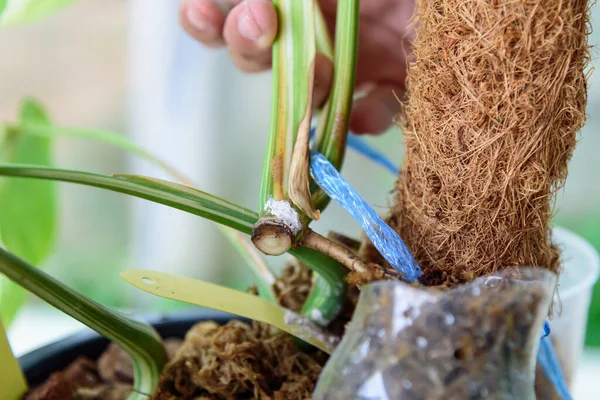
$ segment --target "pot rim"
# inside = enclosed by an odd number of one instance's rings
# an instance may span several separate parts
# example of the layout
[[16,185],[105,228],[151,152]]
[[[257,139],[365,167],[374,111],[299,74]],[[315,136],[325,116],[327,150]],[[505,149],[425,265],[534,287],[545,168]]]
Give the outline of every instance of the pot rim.
[[[111,341],[89,328],[85,328],[81,331],[71,334],[61,339],[42,346],[27,353],[18,358],[19,364],[31,388],[42,383],[53,373],[64,369],[80,355],[88,356],[92,359],[104,351]],[[197,322],[212,320],[222,325],[233,319],[248,321],[235,315],[209,309],[197,308],[188,310],[176,312],[169,314],[130,314],[135,318],[151,324],[161,335],[164,339],[175,337],[183,338],[190,326]],[[92,357],[86,353],[92,353],[97,355]]]
[[[586,261],[585,264],[587,269],[581,277],[577,279],[575,283],[564,290],[560,290],[560,277],[559,280],[559,290],[560,298],[564,300],[577,295],[583,291],[588,291],[597,281],[600,275],[600,256],[594,246],[588,241],[581,236],[570,230],[560,227],[553,227],[552,232],[554,241],[558,243],[561,248],[561,255],[566,247],[581,254]],[[561,275],[565,274],[567,269],[568,260],[563,260],[563,271],[561,271]]]

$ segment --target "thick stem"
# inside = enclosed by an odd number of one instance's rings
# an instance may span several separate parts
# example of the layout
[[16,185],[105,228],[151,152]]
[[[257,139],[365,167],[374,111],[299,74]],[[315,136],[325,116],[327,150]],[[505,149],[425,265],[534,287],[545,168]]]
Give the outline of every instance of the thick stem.
[[310,231],[304,235],[302,243],[303,246],[315,250],[332,258],[351,270],[363,274],[371,274],[374,270],[383,276],[393,279],[398,279],[399,275],[394,271],[388,270],[379,266],[373,265],[369,266],[359,259],[358,256],[345,246],[330,240],[313,231]]
[[353,271],[361,273],[368,273],[368,267],[358,258],[359,257],[347,248],[335,242],[330,240],[311,230],[303,239],[302,244],[307,247],[318,251],[332,258]]
[[357,252],[360,250],[362,244],[363,243],[355,239],[349,237],[340,233],[331,231],[327,233],[327,238],[332,241],[340,244],[352,251]]
[[263,218],[254,226],[252,233],[251,239],[256,248],[266,255],[275,256],[281,255],[287,252],[292,246],[295,240],[295,236],[288,226],[271,217]]
[[298,236],[302,230],[302,224],[299,214],[289,201],[285,200],[275,201],[271,198],[266,204],[262,216],[254,226],[252,230],[251,240],[258,249],[265,254],[274,256],[283,254],[289,250],[295,243]]
[[301,247],[290,250],[290,254],[297,258],[297,259],[316,273],[318,277],[310,294],[300,313],[310,318],[321,325],[326,325],[330,322],[338,315],[341,310],[346,297],[346,292],[347,286],[345,280],[348,271],[337,261],[326,255],[307,247]]

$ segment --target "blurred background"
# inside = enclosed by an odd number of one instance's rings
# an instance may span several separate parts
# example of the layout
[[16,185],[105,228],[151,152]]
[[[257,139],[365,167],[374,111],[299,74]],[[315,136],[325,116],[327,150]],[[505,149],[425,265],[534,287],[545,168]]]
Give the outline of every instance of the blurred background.
[[[0,30],[0,122],[16,121],[21,98],[29,95],[44,103],[54,122],[62,126],[107,128],[128,136],[190,177],[199,188],[256,210],[261,170],[269,120],[270,73],[244,75],[233,67],[225,50],[208,50],[189,39],[178,25],[177,0],[80,1],[37,24]],[[250,276],[237,256],[215,226],[192,215],[114,193],[74,185],[60,184],[60,218],[57,250],[45,266],[48,272],[105,305],[145,313],[160,313],[185,306],[143,294],[121,281],[117,273],[128,268],[157,269],[243,289],[251,283]],[[590,76],[588,122],[570,166],[568,183],[558,196],[555,223],[578,233],[600,250],[600,156],[600,74]],[[169,178],[156,168],[113,147],[79,139],[61,138],[55,142],[55,166],[104,173],[129,172]],[[32,298],[9,329],[15,353],[21,354],[37,342],[50,341],[79,325]],[[394,175],[350,152],[344,168],[344,176],[383,213],[391,203]],[[358,236],[360,227],[334,204],[317,226],[324,231],[331,228]],[[403,152],[401,133],[395,128],[386,135],[368,140],[400,165]],[[600,284],[595,285],[586,340],[587,346],[600,348]],[[22,339],[32,323],[50,327],[38,338]],[[591,44],[600,43],[600,33],[592,33]],[[593,8],[593,21],[599,20],[598,7]]]

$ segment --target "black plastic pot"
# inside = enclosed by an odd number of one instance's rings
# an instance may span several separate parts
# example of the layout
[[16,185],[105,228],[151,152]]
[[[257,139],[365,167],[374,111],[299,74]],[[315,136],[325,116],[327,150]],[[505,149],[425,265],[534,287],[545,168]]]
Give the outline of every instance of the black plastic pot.
[[[79,356],[83,355],[93,360],[98,358],[108,345],[109,341],[91,330],[88,330],[68,337],[35,350],[21,357],[19,362],[31,388],[43,383],[52,373],[64,369]],[[182,338],[192,325],[200,321],[213,320],[222,325],[233,319],[240,319],[229,314],[209,310],[201,309],[202,310],[159,317],[139,318],[151,323],[164,339],[173,337]]]

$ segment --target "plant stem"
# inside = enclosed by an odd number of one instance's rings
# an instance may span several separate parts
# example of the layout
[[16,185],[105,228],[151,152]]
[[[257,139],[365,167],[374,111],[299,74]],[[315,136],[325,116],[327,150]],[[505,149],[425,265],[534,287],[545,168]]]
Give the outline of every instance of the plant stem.
[[345,300],[347,286],[344,278],[348,272],[342,265],[333,259],[323,254],[306,247],[302,247],[288,251],[292,255],[318,275],[315,280],[315,284],[300,313],[308,317],[320,325],[325,326],[335,318],[340,312]]
[[[302,230],[286,225],[286,221],[278,219],[269,209],[273,202],[290,201],[309,218],[318,219],[319,213],[312,205],[309,174],[309,145],[316,48],[315,29],[315,1],[274,0],[279,18],[279,35],[273,46],[273,87],[270,130],[263,171],[259,204],[261,210],[261,218],[253,233],[253,238],[259,239],[257,247],[267,255],[278,255],[290,249],[298,240]],[[294,208],[292,212],[300,216]]]
[[330,231],[327,235],[327,239],[337,243],[345,247],[354,252],[358,252],[362,244],[362,242],[344,235],[336,232]]
[[289,250],[297,241],[297,237],[302,233],[302,224],[299,214],[289,201],[285,200],[274,201],[273,199],[269,199],[266,204],[261,216],[257,223],[253,225],[251,239],[257,249],[265,254],[275,256],[283,254]]
[[367,273],[369,269],[364,262],[363,262],[350,250],[344,246],[332,241],[313,231],[311,231],[304,235],[302,244],[307,247],[315,250],[321,253],[329,255],[330,257],[339,262],[350,270],[361,273]]
[[[127,138],[114,132],[101,129],[91,129],[58,127],[28,122],[20,124],[23,134],[48,138],[59,136],[75,137],[95,140],[110,144],[139,156],[153,163],[176,179],[182,184],[191,188],[196,187],[194,183],[182,173],[172,167],[155,155],[143,149]],[[245,239],[241,233],[231,228],[219,225],[223,233],[231,242],[250,267],[262,297],[277,303],[272,288],[275,278],[254,247]],[[5,125],[5,129],[17,129],[17,126]]]
[[399,279],[399,274],[395,271],[389,270],[376,265],[368,266],[361,260],[347,247],[322,236],[314,231],[310,231],[304,235],[302,245],[306,247],[317,251],[337,261],[352,271],[363,274],[374,274],[391,279]]
[[[354,88],[356,70],[358,39],[359,11],[360,0],[347,0],[338,2],[335,45],[334,72],[332,91],[318,124],[316,136],[316,150],[324,155],[337,169],[341,168],[344,159]],[[313,203],[317,209],[322,210],[327,206],[329,200],[326,194],[314,186]]]
[[282,66],[281,54],[282,52],[280,40],[275,40],[272,52],[272,75],[273,73],[272,86],[271,120],[266,152],[263,166],[259,202],[259,209],[262,210],[266,203],[271,199],[278,201],[286,199],[285,186],[285,180],[288,170],[288,147],[286,131],[286,122],[289,118],[289,110],[284,103],[285,93],[285,76]]
[[[114,177],[75,171],[27,165],[6,165],[0,164],[0,176],[8,176],[55,180],[81,184],[127,194],[148,200],[194,214],[232,228],[249,235],[258,219],[257,213],[217,197],[189,187],[157,179],[131,175]],[[287,251],[296,257],[307,266],[320,275],[320,279],[325,279],[328,289],[315,291],[314,297],[305,308],[318,307],[320,313],[330,316],[336,314],[343,304],[345,284],[343,278],[346,272],[342,266],[327,256],[306,248],[291,248]]]
[[71,289],[35,267],[18,258],[0,247],[0,272],[46,302],[91,328],[123,348],[132,357],[134,372],[134,390],[128,399],[145,399],[153,393],[158,382],[160,373],[167,360],[167,356],[160,337],[151,326],[131,319],[121,314],[111,310]]

